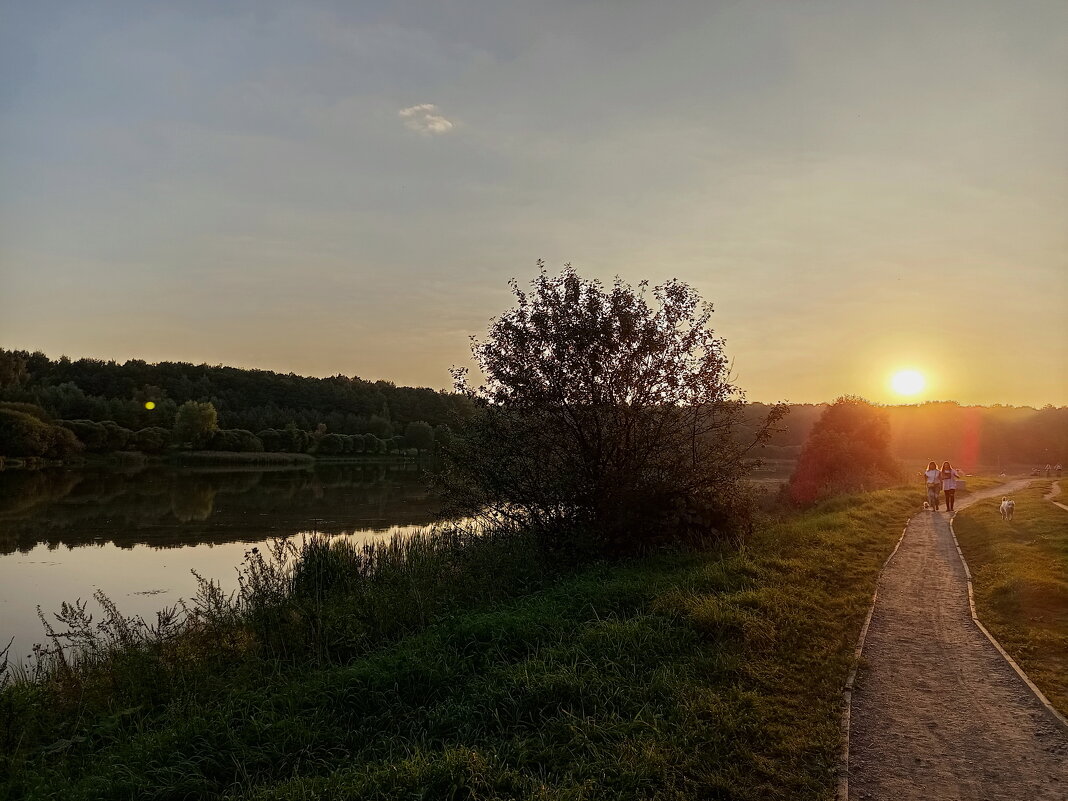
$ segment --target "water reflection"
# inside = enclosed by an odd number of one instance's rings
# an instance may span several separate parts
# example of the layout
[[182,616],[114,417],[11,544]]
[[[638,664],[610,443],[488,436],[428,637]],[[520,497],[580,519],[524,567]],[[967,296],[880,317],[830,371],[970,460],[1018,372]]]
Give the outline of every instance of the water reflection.
[[14,635],[14,656],[21,659],[42,634],[37,607],[49,615],[64,601],[90,597],[97,588],[116,601],[125,614],[146,616],[195,592],[191,569],[229,588],[236,586],[236,569],[250,544],[315,532],[369,541],[411,531],[430,522],[437,510],[437,500],[426,488],[423,467],[414,464],[392,465],[333,464],[306,469],[230,469],[153,466],[135,470],[92,470],[0,471],[0,648]]
[[109,542],[127,548],[137,544],[171,547],[201,543],[246,542],[312,530],[335,534],[366,530],[383,530],[396,525],[420,525],[430,521],[436,509],[436,501],[426,490],[423,469],[415,464],[395,465],[334,464],[303,470],[228,470],[155,466],[133,471],[107,470],[0,471],[0,555],[29,551],[39,544],[73,547]]

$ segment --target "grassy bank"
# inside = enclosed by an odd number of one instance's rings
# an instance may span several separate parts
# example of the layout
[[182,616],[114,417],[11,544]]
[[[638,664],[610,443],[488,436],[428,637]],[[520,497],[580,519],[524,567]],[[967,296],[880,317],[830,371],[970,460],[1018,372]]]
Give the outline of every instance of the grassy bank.
[[[330,605],[334,637],[308,634],[308,622],[287,612],[261,631],[249,626],[227,646],[227,659],[182,669],[182,653],[155,663],[158,675],[118,689],[128,672],[119,662],[63,696],[62,683],[15,686],[0,696],[0,734],[8,794],[28,798],[122,798],[391,799],[395,798],[546,799],[831,798],[839,739],[840,692],[879,568],[921,498],[915,487],[840,499],[762,526],[745,548],[597,566],[552,580],[537,572],[509,599],[510,585],[527,565],[529,553],[515,544],[448,567],[428,556],[422,570],[399,570],[362,606]],[[337,635],[358,631],[373,609],[382,617],[402,608],[410,614],[386,633],[357,643]],[[331,646],[281,655],[278,648],[291,636]],[[329,592],[330,581],[315,580],[316,594]],[[332,576],[329,557],[315,571]]]
[[972,573],[977,611],[984,624],[1062,713],[1068,714],[1068,513],[1042,497],[1049,492],[1051,481],[1035,480],[1027,490],[1013,494],[1016,506],[1012,522],[1003,521],[999,512],[1000,497],[981,502],[960,513],[954,521],[954,530]]

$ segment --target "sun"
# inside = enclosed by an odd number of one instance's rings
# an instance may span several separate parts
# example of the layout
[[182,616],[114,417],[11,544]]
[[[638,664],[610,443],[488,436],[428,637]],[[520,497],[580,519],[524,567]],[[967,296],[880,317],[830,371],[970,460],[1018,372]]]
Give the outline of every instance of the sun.
[[919,372],[915,370],[902,370],[895,373],[892,377],[891,384],[895,392],[899,394],[908,396],[917,394],[923,390],[926,384],[924,376]]

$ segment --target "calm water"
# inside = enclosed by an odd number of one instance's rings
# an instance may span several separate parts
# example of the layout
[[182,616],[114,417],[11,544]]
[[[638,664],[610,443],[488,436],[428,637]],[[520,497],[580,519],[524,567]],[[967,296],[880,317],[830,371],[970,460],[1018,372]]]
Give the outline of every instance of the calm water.
[[422,469],[415,465],[369,465],[339,464],[303,469],[242,469],[151,467],[133,470],[0,471],[0,649],[14,636],[12,657],[24,660],[34,642],[41,640],[43,630],[36,611],[38,605],[50,618],[64,600],[89,599],[98,588],[113,599],[124,614],[151,617],[159,609],[194,594],[196,583],[189,570],[220,581],[226,590],[236,587],[236,569],[248,548],[275,538],[297,537],[314,532],[369,541],[416,530],[430,521],[436,510],[436,500],[425,488]]

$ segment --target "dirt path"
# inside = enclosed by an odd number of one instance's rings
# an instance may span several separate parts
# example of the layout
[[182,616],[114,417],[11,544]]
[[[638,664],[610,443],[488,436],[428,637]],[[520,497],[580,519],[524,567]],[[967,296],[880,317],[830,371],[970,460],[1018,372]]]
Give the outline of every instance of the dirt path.
[[[966,578],[947,523],[947,513],[918,511],[911,521],[898,551],[886,568],[879,585],[878,598],[863,650],[864,666],[852,698],[849,755],[849,799],[877,801],[907,799],[997,801],[1068,801],[1068,737],[1056,726],[1016,674],[974,624],[969,611]],[[957,510],[986,496],[1008,494],[1030,482],[1024,480],[960,499]]]
[[1057,506],[1067,511],[1068,511],[1068,506],[1055,499],[1061,496],[1061,489],[1059,480],[1052,481],[1052,483],[1050,492],[1043,497],[1048,500],[1049,500]]

